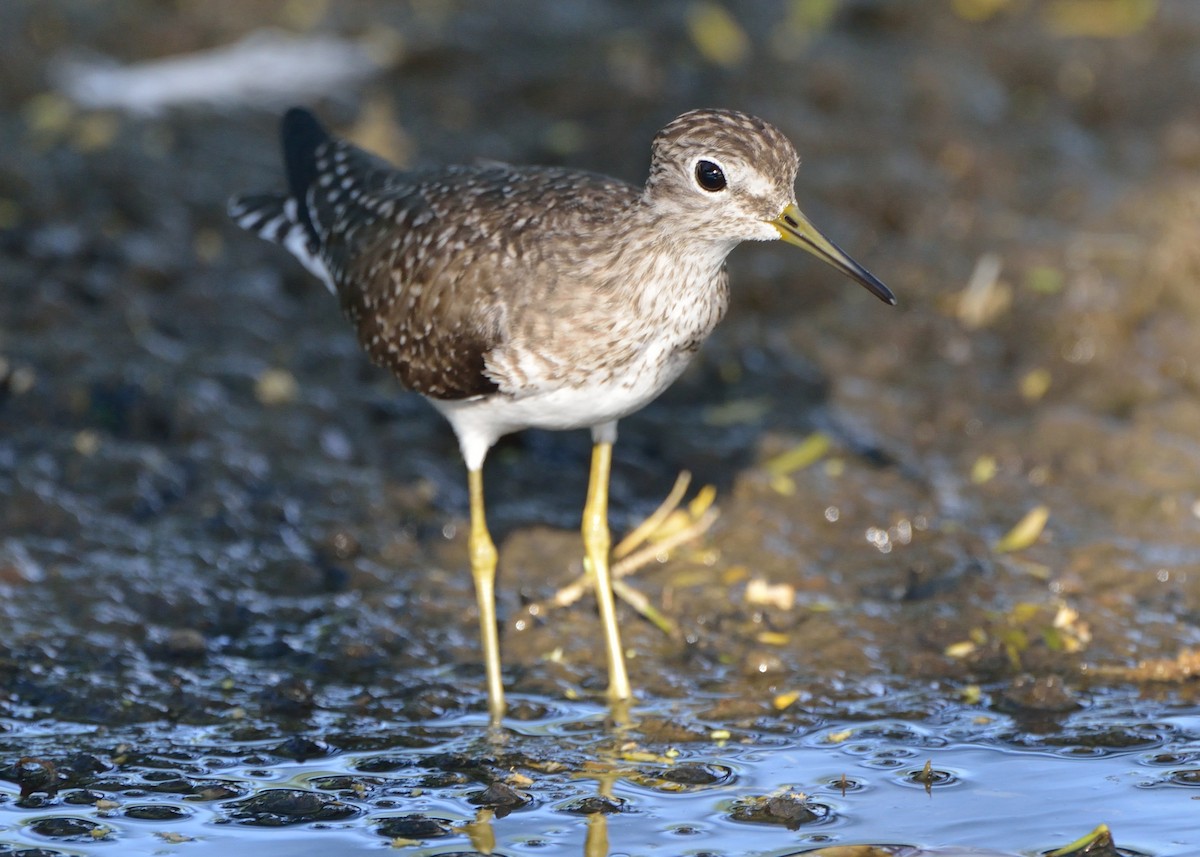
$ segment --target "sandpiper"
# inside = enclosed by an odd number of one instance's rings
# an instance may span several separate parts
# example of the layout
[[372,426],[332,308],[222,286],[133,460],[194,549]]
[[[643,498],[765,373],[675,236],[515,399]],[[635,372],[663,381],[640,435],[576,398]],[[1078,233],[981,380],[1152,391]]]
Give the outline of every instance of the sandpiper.
[[285,247],[335,293],[370,357],[432,403],[453,426],[468,470],[470,515],[469,556],[476,589],[491,721],[498,724],[505,710],[494,596],[497,553],[485,522],[482,470],[486,454],[501,436],[527,428],[590,429],[594,444],[582,529],[587,567],[592,571],[608,659],[609,697],[616,702],[631,698],[614,606],[609,569],[608,486],[617,421],[648,404],[673,382],[722,317],[729,302],[725,258],[742,241],[784,240],[816,255],[892,305],[893,292],[813,227],[795,202],[794,183],[799,162],[795,149],[779,130],[761,119],[732,110],[704,109],[687,112],[667,124],[653,139],[650,173],[642,189],[598,174],[559,168],[491,164],[402,171],[326,131],[309,111],[293,107],[283,118],[281,131],[288,191],[235,197],[229,213],[240,226]]

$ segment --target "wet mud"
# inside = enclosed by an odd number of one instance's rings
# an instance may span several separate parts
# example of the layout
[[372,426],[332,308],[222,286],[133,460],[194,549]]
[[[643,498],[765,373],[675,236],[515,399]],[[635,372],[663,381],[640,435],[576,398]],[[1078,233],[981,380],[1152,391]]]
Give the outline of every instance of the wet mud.
[[[0,558],[0,854],[73,854],[116,841],[138,848],[227,841],[291,854],[382,846],[497,853],[666,849],[659,853],[779,853],[864,842],[1048,852],[1107,821],[1120,853],[1187,854],[1200,848],[1189,802],[1197,776],[1200,572],[1200,11],[1186,0],[1096,2],[792,3],[731,10],[706,2],[670,4],[413,4],[60,2],[8,2],[0,20]],[[627,578],[670,624],[667,630],[619,606],[638,705],[626,731],[605,725],[605,665],[593,599],[550,603],[582,570],[578,523],[587,478],[587,434],[528,433],[502,442],[487,463],[488,512],[501,552],[498,598],[511,733],[489,737],[465,540],[466,480],[449,427],[361,354],[332,297],[283,253],[237,231],[224,214],[229,194],[282,184],[274,125],[285,104],[183,105],[148,114],[81,107],[59,89],[64,60],[101,54],[123,64],[218,48],[263,27],[340,36],[373,50],[377,71],[332,94],[303,99],[340,131],[408,166],[484,158],[573,165],[641,182],[653,131],[682,110],[706,105],[742,108],[779,124],[802,154],[798,196],[807,216],[896,291],[901,306],[889,309],[793,248],[743,245],[730,260],[734,306],[684,377],[657,402],[620,425],[611,513],[619,535],[652,511],[683,469],[716,490],[717,523]],[[998,789],[1005,822],[979,808]],[[917,794],[943,814],[910,809]]]

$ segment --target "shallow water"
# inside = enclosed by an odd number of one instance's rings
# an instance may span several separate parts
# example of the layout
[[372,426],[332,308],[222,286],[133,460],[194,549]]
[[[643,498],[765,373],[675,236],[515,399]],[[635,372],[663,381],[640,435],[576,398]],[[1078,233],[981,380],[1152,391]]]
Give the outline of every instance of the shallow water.
[[[785,855],[826,844],[877,843],[1040,854],[1107,823],[1121,853],[1200,854],[1196,807],[1200,657],[1200,116],[1200,8],[1188,0],[1107,0],[1082,17],[1072,2],[760,4],[731,17],[705,2],[627,8],[622,3],[386,4],[18,1],[0,14],[0,529],[0,853],[288,853],[369,850]],[[466,489],[453,439],[435,412],[365,361],[328,293],[281,253],[237,231],[223,213],[229,194],[280,184],[274,104],[182,105],[153,116],[83,108],[55,88],[58,63],[92,50],[129,64],[227,45],[269,25],[303,36],[338,35],[379,67],[327,96],[297,93],[338,130],[410,166],[483,158],[575,165],[641,181],[651,134],[677,112],[701,105],[739,106],[776,122],[804,158],[797,191],[809,217],[899,294],[892,310],[788,247],[748,246],[731,257],[731,312],[674,389],[620,426],[611,511],[618,534],[650,512],[684,468],[715,489],[721,516],[711,531],[630,578],[674,627],[671,634],[620,608],[639,707],[633,727],[613,731],[602,710],[604,671],[592,599],[553,609],[547,602],[580,572],[578,526],[589,448],[584,434],[530,433],[499,445],[487,463],[488,512],[502,554],[498,594],[505,680],[515,700],[507,734],[489,740],[464,535]],[[516,804],[482,812],[472,798],[497,782],[486,801]]]
[[[131,744],[114,750],[106,730],[64,730],[30,724],[4,736],[3,752],[61,753],[65,744],[78,747],[95,771],[80,775],[83,755],[74,759],[70,785],[51,798],[40,792],[19,800],[15,788],[3,789],[3,839],[13,850],[36,847],[62,853],[161,853],[169,838],[189,853],[259,852],[275,854],[359,853],[390,844],[419,853],[568,853],[789,854],[832,843],[939,844],[1028,854],[1065,844],[1102,820],[1117,832],[1122,853],[1187,854],[1200,847],[1191,817],[1200,768],[1200,715],[1113,694],[1046,734],[1005,716],[983,716],[967,707],[949,708],[924,721],[857,719],[796,728],[725,729],[686,703],[643,706],[641,715],[686,724],[696,732],[692,741],[651,741],[635,727],[614,733],[605,728],[603,710],[562,704],[489,739],[483,718],[465,715],[408,726],[379,723],[312,731],[308,744],[290,734],[231,741],[229,727],[131,730]],[[509,787],[485,798],[487,786],[498,781]]]

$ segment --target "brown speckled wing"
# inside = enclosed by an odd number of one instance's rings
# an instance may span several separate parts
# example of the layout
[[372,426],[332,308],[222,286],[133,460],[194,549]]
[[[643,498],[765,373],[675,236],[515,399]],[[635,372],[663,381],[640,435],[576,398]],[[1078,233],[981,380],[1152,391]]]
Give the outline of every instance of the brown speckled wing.
[[520,396],[551,380],[579,384],[596,368],[591,342],[603,342],[613,319],[612,279],[623,270],[613,236],[640,198],[641,190],[602,176],[555,168],[488,166],[453,166],[422,172],[403,172],[346,142],[330,136],[310,112],[293,107],[280,126],[290,195],[250,195],[231,200],[230,212],[241,225],[284,245],[337,293],[363,347],[375,362],[392,370],[406,386],[430,398],[454,400],[500,392]]
[[474,321],[476,303],[463,293],[462,277],[444,273],[445,260],[435,249],[446,249],[459,227],[436,214],[436,187],[392,168],[343,141],[331,140],[316,150],[314,178],[306,193],[306,206],[322,243],[320,253],[347,316],[354,325],[361,343],[374,362],[392,370],[407,387],[432,398],[457,399],[495,392],[499,386],[484,373],[484,354],[498,342],[499,332]]
[[464,261],[447,253],[460,229],[437,215],[424,187],[419,184],[403,184],[371,197],[369,204],[381,219],[368,223],[349,235],[350,244],[334,249],[345,254],[344,273],[336,281],[344,310],[354,324],[361,342],[374,361],[392,370],[407,387],[427,396],[440,399],[458,399],[495,392],[499,385],[485,373],[485,354],[501,341],[502,331],[485,323],[487,294],[479,289]]
[[375,159],[342,142],[332,142],[317,156],[318,176],[307,199],[318,231],[323,235],[323,255],[346,312],[373,360],[393,370],[406,386],[434,399],[460,399],[499,391],[503,380],[487,373],[487,354],[506,342],[510,321],[554,301],[569,284],[558,273],[580,269],[576,254],[588,251],[580,234],[617,205],[627,205],[636,190],[610,179],[550,168],[450,167],[427,173],[403,173],[381,168]]

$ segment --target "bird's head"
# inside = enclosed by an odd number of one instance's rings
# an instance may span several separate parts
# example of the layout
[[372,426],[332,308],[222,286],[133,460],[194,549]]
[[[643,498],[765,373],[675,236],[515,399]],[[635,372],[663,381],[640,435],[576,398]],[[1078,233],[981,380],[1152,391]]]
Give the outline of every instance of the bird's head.
[[896,299],[888,288],[821,233],[805,217],[796,203],[794,188],[799,159],[794,147],[778,129],[761,119],[740,112],[718,109],[701,109],[682,114],[666,126],[654,139],[650,174],[646,185],[645,200],[661,217],[678,219],[678,232],[730,247],[747,240],[781,240],[803,248],[848,276],[891,305]]

